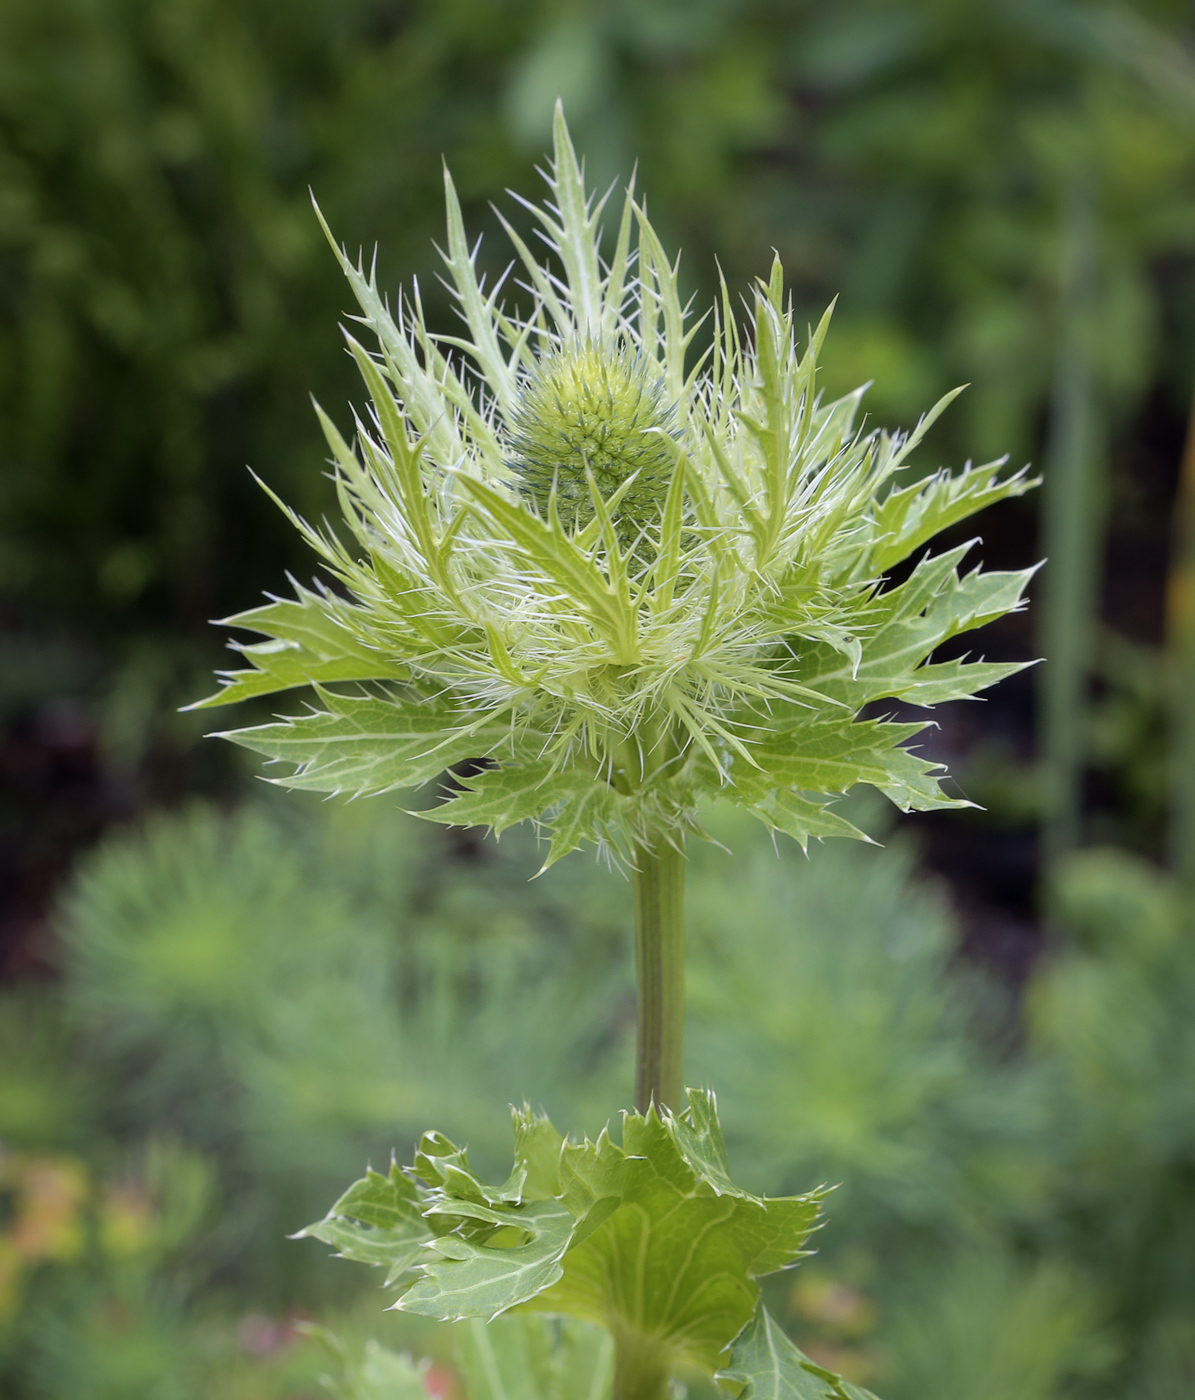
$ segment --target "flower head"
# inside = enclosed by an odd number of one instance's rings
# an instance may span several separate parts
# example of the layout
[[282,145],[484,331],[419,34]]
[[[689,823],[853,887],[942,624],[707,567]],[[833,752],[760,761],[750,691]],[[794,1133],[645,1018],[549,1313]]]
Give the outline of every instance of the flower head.
[[585,339],[542,352],[521,386],[519,402],[511,424],[512,454],[510,464],[519,477],[523,494],[546,517],[554,507],[561,523],[570,528],[594,518],[594,495],[614,504],[610,512],[623,533],[645,531],[658,522],[677,459],[668,436],[671,421],[658,368],[625,342],[608,344]]
[[676,272],[630,192],[607,257],[601,253],[601,202],[589,196],[559,107],[547,205],[528,205],[555,259],[545,267],[507,224],[533,307],[520,317],[479,279],[447,171],[447,273],[466,329],[456,336],[428,330],[416,288],[391,315],[362,267],[339,255],[377,350],[348,339],[372,402],[349,442],[322,411],[348,537],[295,520],[340,588],[305,589],[228,620],[268,640],[233,646],[250,660],[207,705],[311,684],[319,705],[290,718],[227,736],[295,769],[280,783],[331,792],[374,793],[421,784],[468,757],[492,762],[428,816],[502,828],[528,818],[552,830],[550,860],[588,839],[617,850],[696,829],[701,798],[723,797],[794,837],[862,834],[827,806],[826,797],[869,782],[905,809],[958,805],[940,791],[937,768],[905,746],[924,725],[858,717],[863,706],[886,698],[924,706],[971,695],[1019,666],[928,659],[942,641],[1018,607],[1029,573],[959,573],[968,546],[925,557],[896,585],[886,575],[944,527],[1032,483],[995,462],[900,485],[894,478],[951,394],[904,437],[858,426],[860,391],[829,403],[818,397],[815,367],[829,312],[800,352],[779,263],[753,291],[748,332],[741,336],[726,288],[710,318],[710,347],[699,356]]

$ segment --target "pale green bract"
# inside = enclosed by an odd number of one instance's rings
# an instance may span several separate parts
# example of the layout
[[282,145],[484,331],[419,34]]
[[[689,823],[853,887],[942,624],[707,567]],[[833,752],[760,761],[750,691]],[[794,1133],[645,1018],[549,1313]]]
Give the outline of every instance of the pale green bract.
[[518,317],[478,278],[449,175],[446,268],[466,329],[455,337],[427,329],[417,289],[391,315],[365,270],[339,254],[377,351],[348,338],[372,402],[350,443],[322,412],[348,538],[293,518],[339,587],[305,589],[227,620],[268,640],[234,645],[251,667],[227,674],[211,706],[311,684],[317,703],[301,714],[225,736],[294,769],[282,784],[356,796],[418,786],[465,759],[491,761],[425,817],[501,829],[530,818],[551,833],[548,863],[588,840],[632,861],[635,845],[697,832],[701,799],[723,798],[796,839],[862,833],[827,806],[827,797],[870,783],[904,810],[963,805],[940,789],[940,767],[906,747],[924,724],[856,719],[862,707],[883,699],[925,706],[971,696],[1020,666],[928,659],[944,641],[1020,607],[1028,573],[960,572],[967,547],[924,557],[894,586],[885,576],[944,528],[1033,484],[995,462],[902,485],[895,478],[950,394],[907,437],[859,427],[860,391],[828,404],[818,397],[814,371],[829,312],[800,354],[779,263],[754,290],[748,335],[741,337],[726,288],[710,319],[711,347],[691,365],[696,326],[679,297],[677,271],[630,192],[608,255],[601,253],[600,202],[589,196],[559,108],[547,205],[528,206],[557,262],[544,267],[508,225],[533,309]]

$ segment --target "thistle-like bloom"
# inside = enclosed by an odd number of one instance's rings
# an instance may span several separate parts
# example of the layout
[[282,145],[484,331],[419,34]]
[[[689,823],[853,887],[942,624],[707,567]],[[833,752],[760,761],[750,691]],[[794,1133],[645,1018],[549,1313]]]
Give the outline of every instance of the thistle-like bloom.
[[829,313],[799,353],[779,262],[752,295],[749,332],[741,336],[726,288],[708,320],[709,348],[699,356],[673,264],[630,192],[607,257],[602,255],[601,202],[589,196],[559,109],[547,205],[528,207],[554,259],[545,267],[508,224],[531,309],[520,317],[478,278],[449,175],[446,268],[466,330],[453,337],[428,330],[416,289],[391,315],[363,267],[340,255],[377,350],[348,339],[372,402],[350,443],[321,411],[348,535],[296,521],[338,587],[307,589],[227,620],[268,640],[235,645],[252,668],[229,674],[213,705],[311,684],[318,703],[295,716],[227,736],[293,768],[284,785],[361,795],[421,785],[463,759],[490,759],[450,800],[424,814],[445,822],[503,827],[532,818],[552,833],[549,861],[589,839],[625,854],[696,831],[702,798],[726,799],[794,838],[860,834],[825,799],[868,782],[905,810],[959,805],[940,790],[937,766],[906,747],[924,725],[857,716],[881,699],[927,706],[975,694],[1019,666],[929,659],[941,642],[1019,607],[1028,573],[958,572],[968,545],[923,558],[895,585],[885,576],[945,527],[1032,484],[994,463],[900,485],[894,477],[950,395],[906,437],[859,427],[860,391],[830,403],[818,397],[814,369]]

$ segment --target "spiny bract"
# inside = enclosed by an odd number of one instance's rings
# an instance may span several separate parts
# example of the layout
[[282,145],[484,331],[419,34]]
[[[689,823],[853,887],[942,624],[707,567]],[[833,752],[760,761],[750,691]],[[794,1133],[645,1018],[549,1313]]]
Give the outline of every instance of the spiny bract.
[[672,263],[630,191],[607,257],[600,252],[603,204],[589,196],[559,108],[547,205],[529,208],[558,263],[544,267],[507,223],[533,305],[526,317],[510,312],[478,276],[447,172],[447,272],[466,330],[454,336],[428,330],[417,291],[391,315],[362,266],[339,254],[378,351],[348,339],[373,403],[350,444],[322,412],[349,540],[294,519],[340,588],[308,588],[227,620],[268,640],[234,644],[252,668],[227,674],[213,705],[312,684],[319,703],[302,714],[226,736],[295,769],[279,783],[357,796],[423,784],[464,759],[490,759],[451,799],[424,814],[447,823],[504,827],[531,818],[552,832],[548,862],[589,839],[634,861],[636,848],[697,831],[701,798],[724,798],[797,839],[862,833],[828,807],[826,797],[868,782],[905,809],[959,805],[939,789],[938,768],[905,746],[925,725],[856,716],[877,699],[925,706],[969,696],[1020,667],[928,658],[943,641],[1019,607],[1028,573],[959,572],[969,545],[924,557],[894,586],[884,576],[945,527],[1032,484],[996,462],[898,485],[894,477],[950,395],[906,437],[858,427],[860,391],[827,404],[815,392],[815,363],[829,313],[799,354],[779,263],[753,291],[749,334],[741,338],[725,286],[710,319],[711,346],[699,357]]

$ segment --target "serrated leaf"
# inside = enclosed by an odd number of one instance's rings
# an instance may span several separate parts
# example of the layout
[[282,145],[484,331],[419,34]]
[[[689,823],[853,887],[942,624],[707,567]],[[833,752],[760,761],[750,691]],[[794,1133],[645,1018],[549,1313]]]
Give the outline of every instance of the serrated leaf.
[[[511,1109],[515,1141],[515,1158],[519,1179],[518,1199],[528,1201],[556,1199],[561,1193],[560,1164],[565,1141],[544,1114],[533,1113],[526,1105],[521,1109]],[[510,1182],[505,1189],[509,1191]]]
[[412,1170],[422,1183],[434,1193],[427,1200],[437,1203],[445,1199],[491,1205],[517,1204],[520,1198],[518,1186],[511,1192],[505,1187],[493,1188],[478,1178],[469,1164],[467,1150],[460,1148],[439,1132],[429,1131],[423,1134],[418,1145]]
[[[899,762],[909,752],[900,746],[918,734],[925,725],[859,721],[847,725],[814,721],[776,729],[751,748],[752,755],[761,769],[783,786],[823,793],[842,793],[858,782],[881,783],[887,779],[892,762]],[[938,765],[925,765],[930,772]]]
[[408,679],[410,669],[393,663],[348,657],[331,660],[320,660],[296,647],[281,642],[264,644],[243,648],[243,654],[256,664],[253,669],[220,673],[225,687],[216,694],[186,708],[191,709],[211,708],[311,685]]
[[340,615],[361,611],[339,600],[298,586],[296,600],[280,599],[224,620],[224,624],[262,634],[270,640],[251,644],[230,644],[253,664],[250,670],[220,672],[223,688],[214,695],[192,705],[190,709],[209,708],[315,683],[407,679],[410,670],[390,654],[363,642]]
[[459,780],[464,790],[434,807],[416,813],[424,819],[452,826],[486,826],[498,833],[519,822],[532,819],[549,829],[551,838],[544,869],[586,843],[605,844],[625,854],[627,822],[633,817],[634,803],[604,780],[577,766],[557,772],[550,760],[499,766]]
[[594,783],[586,773],[575,770],[560,774],[549,759],[533,763],[502,765],[459,779],[462,790],[441,804],[418,814],[425,819],[448,825],[467,827],[489,827],[499,834],[518,822],[536,818],[574,789]]
[[[585,1139],[582,1143],[567,1142],[562,1151],[560,1163],[561,1198],[578,1219],[585,1220],[600,1203],[621,1201],[625,1184],[626,1162],[625,1153],[611,1147],[608,1127],[603,1129],[595,1142]],[[603,1212],[603,1219],[609,1215],[609,1210]]]
[[530,564],[554,583],[568,591],[592,622],[618,648],[630,647],[635,629],[635,616],[622,607],[616,592],[593,557],[578,547],[570,537],[518,504],[511,502],[491,487],[473,477],[461,476],[461,485],[475,499],[477,511],[492,522]]
[[712,1095],[699,1095],[697,1112],[684,1115],[683,1145],[672,1116],[625,1114],[621,1148],[606,1137],[564,1155],[561,1176],[571,1179],[564,1198],[574,1205],[591,1201],[603,1220],[567,1251],[561,1280],[534,1301],[534,1307],[598,1321],[619,1336],[648,1338],[670,1368],[688,1362],[712,1372],[722,1350],[752,1314],[759,1292],[755,1277],[795,1262],[816,1220],[822,1193],[766,1201],[734,1188],[724,1167]]
[[927,664],[920,667],[914,672],[914,682],[900,697],[908,703],[928,707],[950,701],[975,697],[979,692],[1035,664],[1031,662],[998,663],[977,661],[953,660],[949,662]]
[[708,1090],[689,1089],[688,1094],[688,1112],[673,1121],[672,1133],[678,1149],[686,1164],[718,1194],[747,1195],[731,1180],[728,1153],[717,1113],[715,1096]]
[[734,802],[770,829],[777,830],[790,836],[805,850],[810,839],[843,838],[868,841],[869,837],[851,822],[834,812],[827,803],[817,801],[800,793],[781,788],[765,792],[759,796],[740,799],[736,786],[729,786],[721,795]]
[[544,863],[544,869],[588,842],[607,842],[616,849],[623,849],[623,833],[634,806],[632,801],[607,784],[591,780],[566,788],[564,797],[553,810],[549,851]]
[[388,1269],[386,1283],[391,1283],[405,1272],[418,1256],[424,1243],[431,1238],[431,1231],[423,1217],[422,1204],[417,1186],[395,1163],[387,1176],[368,1169],[366,1176],[349,1187],[333,1206],[324,1219],[298,1232],[293,1238],[314,1238],[333,1246],[342,1257]]
[[729,1363],[716,1377],[721,1381],[742,1387],[736,1400],[877,1400],[871,1392],[852,1384],[806,1357],[782,1330],[761,1303],[751,1320],[730,1346]]
[[877,540],[864,566],[868,575],[882,574],[929,540],[959,521],[1001,500],[1021,495],[1037,484],[1023,471],[1001,478],[1005,459],[976,467],[969,466],[959,473],[940,472],[911,486],[892,490],[877,508],[874,517]]
[[[872,700],[903,697],[916,689],[919,668],[935,648],[958,633],[1016,609],[1034,570],[1005,573],[972,573],[960,578],[956,566],[968,547],[925,559],[904,583],[886,593],[872,605],[873,631],[857,669],[838,651],[824,643],[811,643],[800,653],[798,680],[855,711]],[[990,684],[983,672],[977,679]]]
[[808,722],[777,729],[751,750],[761,770],[786,788],[816,792],[845,792],[858,783],[872,784],[903,810],[927,810],[971,805],[964,801],[948,797],[941,791],[937,775],[945,770],[943,764],[920,757],[903,745],[926,727],[923,723],[903,724],[881,721],[860,721],[847,725]]
[[407,697],[397,693],[385,699],[372,696],[348,697],[321,690],[320,696],[325,708],[270,724],[228,732],[221,736],[274,760],[295,765],[294,774],[273,780],[284,786],[332,793],[346,791],[362,795],[372,795],[427,782],[452,764],[495,751],[509,736],[509,727],[500,716],[479,719],[439,698],[414,693]]
[[389,1241],[380,1237],[385,1210],[418,1211],[424,1231],[414,1260],[403,1242],[397,1309],[445,1320],[491,1319],[515,1308],[579,1318],[658,1352],[664,1365],[696,1364],[712,1374],[724,1349],[750,1320],[759,1296],[758,1277],[796,1263],[816,1222],[825,1190],[776,1199],[758,1198],[736,1186],[731,1178],[713,1094],[692,1090],[686,1113],[624,1114],[621,1146],[604,1131],[595,1142],[564,1143],[547,1119],[524,1110],[515,1112],[515,1167],[504,1187],[489,1187],[472,1172],[465,1153],[439,1134],[425,1133],[410,1177],[393,1184],[375,1174],[349,1191],[326,1220],[304,1233],[347,1240],[357,1257],[386,1264]]
[[[523,1244],[494,1246],[479,1243],[460,1231],[433,1239],[424,1246],[418,1265],[420,1276],[394,1306],[400,1310],[445,1320],[479,1317],[488,1320],[539,1295],[559,1279],[563,1270],[560,1262],[571,1241],[576,1220],[562,1204],[551,1200],[532,1202],[520,1207],[497,1210],[462,1203],[458,1211],[463,1218],[505,1228],[524,1238]],[[444,1203],[442,1209],[450,1211],[451,1203]]]

